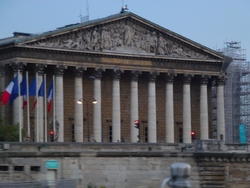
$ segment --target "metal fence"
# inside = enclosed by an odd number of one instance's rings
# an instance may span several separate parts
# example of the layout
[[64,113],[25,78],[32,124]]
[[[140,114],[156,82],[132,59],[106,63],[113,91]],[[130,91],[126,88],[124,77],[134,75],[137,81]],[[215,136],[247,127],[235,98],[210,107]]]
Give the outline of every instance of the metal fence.
[[24,182],[12,182],[0,183],[0,188],[76,188],[77,185],[76,180],[57,180],[55,181],[42,181]]

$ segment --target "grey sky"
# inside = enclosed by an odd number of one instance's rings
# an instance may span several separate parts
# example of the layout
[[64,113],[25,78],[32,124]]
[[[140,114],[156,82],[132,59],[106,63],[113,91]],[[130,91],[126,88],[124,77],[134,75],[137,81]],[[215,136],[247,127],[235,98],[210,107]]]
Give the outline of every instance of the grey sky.
[[[102,18],[114,14],[119,13],[122,4],[127,5],[130,11],[148,20],[179,34],[196,42],[215,50],[223,47],[224,42],[234,41],[241,42],[241,47],[247,50],[247,59],[249,62],[250,54],[250,0],[88,0],[89,8],[89,13],[90,19]],[[80,22],[79,16],[81,11],[82,15],[86,15],[86,0],[0,0],[0,38],[10,37],[14,31],[32,33],[39,33],[52,30],[62,26],[75,23]]]

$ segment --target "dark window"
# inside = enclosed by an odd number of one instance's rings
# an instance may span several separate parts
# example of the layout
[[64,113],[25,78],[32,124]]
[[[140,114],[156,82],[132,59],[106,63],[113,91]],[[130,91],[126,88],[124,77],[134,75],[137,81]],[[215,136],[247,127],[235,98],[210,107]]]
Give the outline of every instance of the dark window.
[[179,142],[182,143],[183,143],[183,128],[179,128]]
[[144,134],[146,144],[148,141],[148,127],[145,127],[144,130]]
[[24,166],[14,166],[14,171],[24,171]]
[[112,142],[112,126],[109,126],[109,142]]
[[71,131],[72,137],[72,142],[75,142],[75,133],[74,124],[72,124],[72,133]]
[[8,171],[9,170],[9,166],[0,166],[0,171]]
[[40,166],[31,166],[30,169],[30,171],[37,172],[41,171],[40,170]]

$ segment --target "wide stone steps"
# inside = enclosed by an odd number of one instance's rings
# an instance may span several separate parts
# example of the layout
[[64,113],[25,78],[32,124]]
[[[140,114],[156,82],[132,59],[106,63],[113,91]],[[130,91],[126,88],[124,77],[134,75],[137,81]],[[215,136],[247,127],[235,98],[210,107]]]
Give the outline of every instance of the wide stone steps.
[[225,183],[225,177],[224,166],[215,166],[211,164],[206,164],[202,163],[204,164],[200,164],[199,170],[200,178],[201,178],[200,182],[201,188],[226,188]]

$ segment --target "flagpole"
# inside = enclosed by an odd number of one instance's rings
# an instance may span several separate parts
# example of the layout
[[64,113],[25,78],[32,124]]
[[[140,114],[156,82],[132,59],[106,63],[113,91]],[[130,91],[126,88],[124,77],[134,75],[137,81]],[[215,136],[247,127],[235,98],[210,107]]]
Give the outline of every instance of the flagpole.
[[55,77],[53,74],[53,94],[52,92],[53,96],[53,102],[52,100],[53,104],[53,124],[54,138],[53,140],[55,140],[56,131],[55,126],[55,120],[56,122],[55,113]]
[[44,138],[45,136],[44,141],[47,142],[47,104],[46,89],[46,74],[44,74],[44,96],[45,94],[44,99]]
[[[39,133],[38,118],[38,108],[36,108],[36,141],[39,142]],[[36,99],[38,103],[38,74],[36,71]]]
[[20,88],[20,84],[19,80],[20,76],[20,71],[18,68],[18,74],[17,72],[18,76],[18,97],[19,95],[18,102],[18,106],[19,110],[18,108],[19,112],[19,142],[22,142],[22,127],[21,120],[22,122],[21,111],[21,99]]
[[28,85],[29,87],[28,80],[28,71],[26,71],[26,90],[27,104],[27,124],[28,134],[27,135],[30,139],[30,114],[29,99],[29,92]]

